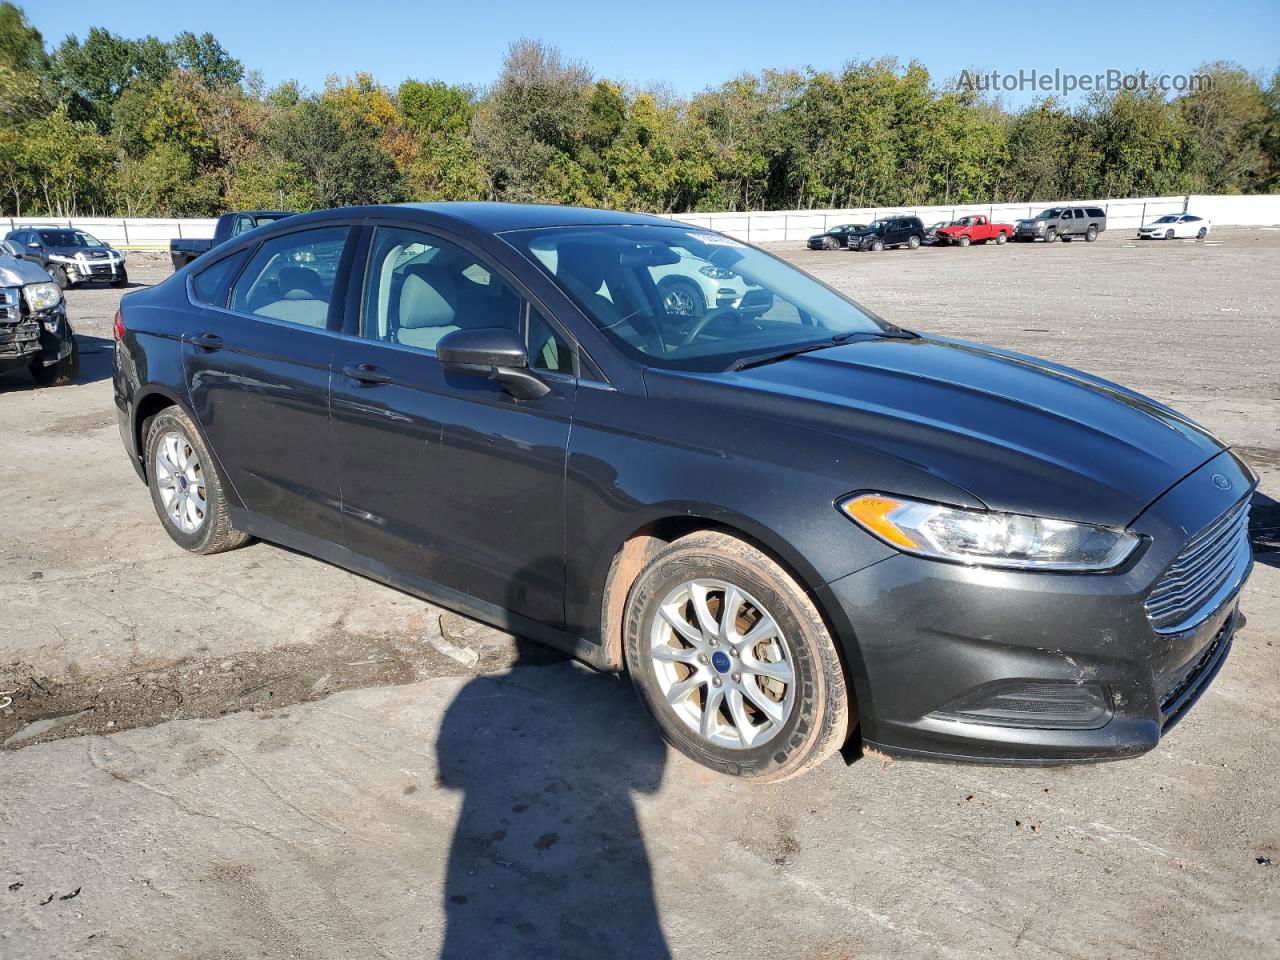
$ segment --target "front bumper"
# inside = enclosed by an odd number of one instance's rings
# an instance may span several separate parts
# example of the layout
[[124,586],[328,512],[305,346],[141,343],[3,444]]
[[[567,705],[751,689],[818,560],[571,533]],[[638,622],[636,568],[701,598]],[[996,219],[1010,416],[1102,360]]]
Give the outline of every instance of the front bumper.
[[76,258],[54,261],[67,272],[71,280],[78,283],[99,280],[114,282],[122,277],[125,271],[125,260],[108,258],[100,259]]
[[[827,585],[819,593],[839,635],[855,681],[863,744],[888,755],[971,762],[1050,764],[1118,759],[1150,751],[1203,693],[1228,655],[1237,622],[1238,596],[1251,564],[1186,629],[1174,634],[1157,632],[1147,616],[1143,601],[1190,537],[1218,517],[1252,487],[1253,477],[1226,451],[1184,479],[1131,525],[1145,540],[1128,564],[1115,573],[1079,575],[979,568],[898,555]],[[1231,478],[1233,491],[1224,494],[1209,481],[1215,473]]]

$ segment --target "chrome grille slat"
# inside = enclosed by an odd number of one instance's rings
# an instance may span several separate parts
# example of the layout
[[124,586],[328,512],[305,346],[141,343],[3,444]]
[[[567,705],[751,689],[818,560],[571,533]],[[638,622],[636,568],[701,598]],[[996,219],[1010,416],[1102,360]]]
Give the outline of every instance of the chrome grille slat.
[[1247,569],[1250,557],[1247,534],[1249,503],[1245,498],[1208,526],[1190,538],[1148,595],[1144,605],[1148,617],[1155,629],[1161,632],[1175,632],[1192,627],[1224,599],[1224,591]]

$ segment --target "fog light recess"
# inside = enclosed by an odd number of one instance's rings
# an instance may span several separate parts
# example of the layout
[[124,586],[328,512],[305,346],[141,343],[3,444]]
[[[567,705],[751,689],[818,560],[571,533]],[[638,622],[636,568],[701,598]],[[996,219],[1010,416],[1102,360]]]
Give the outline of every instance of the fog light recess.
[[992,683],[976,689],[945,707],[932,713],[932,717],[963,722],[1045,729],[1096,729],[1106,725],[1112,714],[1111,698],[1106,690],[1100,685],[1027,680],[1005,680]]

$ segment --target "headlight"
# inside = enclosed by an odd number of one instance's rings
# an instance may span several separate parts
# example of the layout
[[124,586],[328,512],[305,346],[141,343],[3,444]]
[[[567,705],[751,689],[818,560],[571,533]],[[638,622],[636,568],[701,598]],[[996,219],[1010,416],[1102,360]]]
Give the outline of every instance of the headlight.
[[23,288],[23,292],[30,309],[35,312],[45,311],[55,307],[62,301],[62,293],[58,286],[51,282],[29,284]]
[[705,265],[699,268],[699,272],[711,279],[722,280],[728,280],[733,278],[738,275],[732,271],[712,265]]
[[49,258],[51,261],[63,263],[74,264],[78,263],[76,257],[59,254],[50,254]]
[[902,551],[945,561],[989,566],[1051,570],[1099,571],[1115,568],[1130,555],[1139,542],[1139,536],[1125,529],[1021,515],[956,508],[881,494],[861,494],[839,503],[840,509],[867,531]]

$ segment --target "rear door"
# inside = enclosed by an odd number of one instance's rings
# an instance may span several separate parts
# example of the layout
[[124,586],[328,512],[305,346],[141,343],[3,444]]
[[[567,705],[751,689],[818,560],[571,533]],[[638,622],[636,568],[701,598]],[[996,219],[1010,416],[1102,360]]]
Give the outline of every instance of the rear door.
[[347,223],[334,223],[273,235],[245,256],[246,262],[225,295],[205,309],[184,339],[184,359],[193,411],[243,506],[259,516],[266,535],[275,523],[303,535],[337,543],[342,541],[338,471],[329,422],[330,364],[341,323],[345,276],[353,231]]
[[[457,239],[413,227],[386,224],[376,227],[369,242],[363,296],[348,308],[354,315],[335,357],[332,402],[335,446],[340,456],[345,531],[350,549],[420,583],[426,592],[441,587],[545,623],[559,626],[564,616],[565,460],[576,391],[576,356],[568,338],[533,309],[513,280]],[[552,390],[541,399],[518,401],[492,380],[445,370],[435,354],[438,341],[453,330],[495,327],[520,331],[530,345],[529,365]]]

